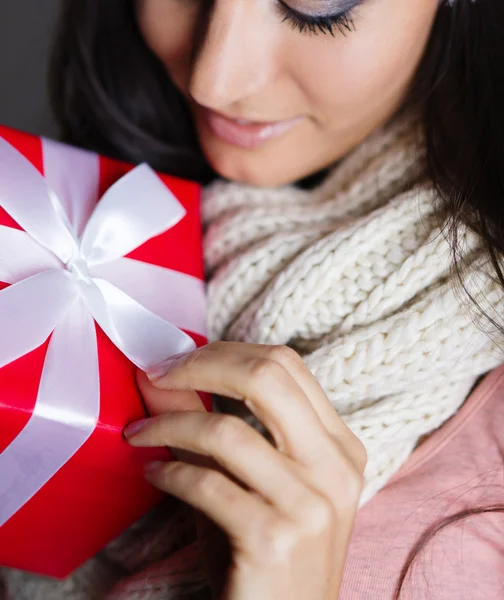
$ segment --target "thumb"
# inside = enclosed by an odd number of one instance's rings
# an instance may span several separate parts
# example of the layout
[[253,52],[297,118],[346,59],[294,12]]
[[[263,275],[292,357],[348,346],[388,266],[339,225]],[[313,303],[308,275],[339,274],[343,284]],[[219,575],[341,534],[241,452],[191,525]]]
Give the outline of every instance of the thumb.
[[137,384],[146,406],[149,415],[154,416],[169,412],[180,411],[205,411],[205,407],[198,394],[194,391],[172,390],[174,391],[160,389],[154,386],[143,371],[137,369]]
[[[193,391],[165,390],[155,387],[143,371],[137,370],[137,384],[146,406],[147,411],[150,416],[156,416],[164,413],[178,411],[206,411],[203,403],[197,392]],[[170,447],[170,449],[177,459],[196,465],[210,467],[216,467],[215,462],[210,458],[186,450]]]

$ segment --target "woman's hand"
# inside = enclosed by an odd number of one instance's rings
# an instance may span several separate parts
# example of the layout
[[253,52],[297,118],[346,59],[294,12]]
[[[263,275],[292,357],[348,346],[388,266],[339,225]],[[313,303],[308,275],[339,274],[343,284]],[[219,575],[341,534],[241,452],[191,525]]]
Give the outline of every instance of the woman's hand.
[[[156,486],[190,504],[218,525],[228,535],[232,560],[219,598],[227,600],[334,600],[338,598],[347,550],[362,487],[366,455],[364,447],[338,416],[318,383],[295,352],[285,347],[218,342],[173,360],[149,382],[145,376],[140,378],[141,391],[156,413],[161,413],[164,407],[179,405],[181,410],[153,417],[140,426],[133,424],[125,432],[131,444],[137,446],[167,446],[182,450],[182,460],[149,466],[146,477]],[[274,437],[276,448],[239,417],[204,412],[195,390],[219,394],[244,402]]]

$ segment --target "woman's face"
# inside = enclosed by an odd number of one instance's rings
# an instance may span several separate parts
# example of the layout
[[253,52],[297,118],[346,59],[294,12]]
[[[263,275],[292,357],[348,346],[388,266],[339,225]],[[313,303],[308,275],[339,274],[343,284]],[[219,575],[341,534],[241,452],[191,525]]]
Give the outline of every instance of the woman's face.
[[[334,163],[395,113],[403,101],[424,51],[440,0],[253,0],[139,0],[138,13],[140,27],[149,46],[164,64],[171,78],[187,100],[192,112],[203,151],[213,168],[223,177],[256,185],[276,186],[300,179]],[[304,26],[305,17],[313,23]]]

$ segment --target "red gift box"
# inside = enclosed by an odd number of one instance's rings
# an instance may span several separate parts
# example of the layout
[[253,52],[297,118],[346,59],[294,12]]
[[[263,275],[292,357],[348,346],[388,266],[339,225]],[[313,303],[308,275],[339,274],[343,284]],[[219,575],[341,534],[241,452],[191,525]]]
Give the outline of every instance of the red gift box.
[[[49,480],[45,485],[0,527],[0,564],[59,578],[65,577],[121,533],[160,500],[161,494],[144,480],[143,467],[148,460],[171,457],[167,451],[132,448],[124,439],[122,433],[125,424],[145,416],[145,410],[135,383],[135,367],[96,323],[96,331],[99,372],[99,418],[91,435],[78,450]],[[128,254],[126,258],[171,270],[203,281],[203,268],[199,198],[199,185],[168,176],[158,175],[185,209],[186,215],[172,227],[150,239]],[[4,452],[19,435],[30,420],[34,411],[50,339],[42,345],[0,369],[0,453]],[[0,137],[16,148],[41,174],[45,176],[44,140],[1,127]],[[135,167],[108,158],[84,153],[88,157],[93,156],[99,166],[99,196]],[[77,174],[64,171],[59,188],[60,196],[79,183]],[[23,229],[7,212],[0,208],[0,225],[19,230]],[[183,329],[199,347],[206,342],[204,333]],[[80,151],[57,144],[59,151],[78,158]],[[0,269],[0,292],[10,286],[2,280]],[[206,408],[211,409],[209,396],[202,395]],[[51,441],[57,448],[58,438]],[[0,471],[0,478],[7,476]]]

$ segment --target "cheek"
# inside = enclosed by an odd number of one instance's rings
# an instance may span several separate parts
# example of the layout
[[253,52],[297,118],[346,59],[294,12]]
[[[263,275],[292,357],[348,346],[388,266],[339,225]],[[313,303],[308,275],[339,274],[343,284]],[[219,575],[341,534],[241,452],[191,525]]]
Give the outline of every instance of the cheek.
[[295,60],[296,78],[316,116],[327,126],[333,123],[340,129],[362,118],[384,115],[402,101],[423,54],[437,9],[438,0],[386,0],[377,4],[375,12],[367,11],[361,20],[355,19],[356,30],[334,39],[307,40],[306,47],[300,50]]
[[190,0],[181,1],[177,0],[141,0],[138,9],[138,22],[140,30],[148,46],[163,63],[167,69],[175,83],[181,85],[185,79],[184,75],[188,70],[193,50],[200,13],[197,2]]

